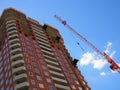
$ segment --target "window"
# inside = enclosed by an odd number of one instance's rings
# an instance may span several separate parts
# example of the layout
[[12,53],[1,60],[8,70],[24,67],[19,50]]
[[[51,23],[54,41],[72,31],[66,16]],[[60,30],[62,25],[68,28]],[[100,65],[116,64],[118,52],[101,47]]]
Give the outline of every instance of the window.
[[34,55],[34,52],[32,50],[28,53],[30,53],[30,55]]
[[6,63],[6,59],[4,62],[4,66]]
[[42,69],[47,69],[45,68],[47,67],[42,65]]
[[11,76],[11,72],[9,72],[9,78]]
[[26,62],[29,62],[29,60],[30,59],[26,58]]
[[60,58],[61,57],[57,56],[57,59],[60,60]]
[[41,76],[37,76],[37,80],[42,80],[42,77]]
[[44,60],[40,60],[40,63],[44,63]]
[[83,90],[81,89],[83,88],[79,87],[78,86],[79,90]]
[[8,67],[7,68],[7,64],[5,67],[5,71],[6,71]]
[[72,79],[70,78],[68,78],[69,83],[73,82],[72,81]]
[[37,88],[33,88],[33,90],[37,90]]
[[43,84],[39,84],[40,89],[41,88],[44,88],[44,85]]
[[30,83],[35,84],[35,81],[33,80],[30,81],[32,82]]
[[36,73],[39,73],[40,72],[39,69],[36,68],[34,69]]
[[6,52],[7,58],[9,56],[8,52],[7,54]]
[[76,89],[75,85],[71,85],[72,89]]
[[32,43],[28,42],[26,43],[29,45]]
[[85,81],[83,81],[84,86],[85,85]]
[[65,72],[66,70],[66,69],[63,65],[62,68]]
[[2,66],[2,62],[0,62],[0,68]]
[[14,90],[12,86],[11,85],[10,90]]
[[7,72],[6,71],[5,76],[8,77],[9,72]]
[[75,83],[79,85],[79,83],[77,80],[74,82],[77,82]]
[[5,53],[4,57],[4,61],[6,59],[7,55]]
[[37,59],[34,57],[31,58],[33,62],[34,61]]
[[60,65],[63,66],[63,64],[64,63],[60,62]]
[[41,51],[37,49],[36,51],[37,53],[41,53]]
[[40,54],[38,54],[38,58],[41,58],[43,56]]
[[[24,46],[23,49],[24,51],[28,51],[27,50]],[[22,43],[23,45],[25,44],[23,43]]]
[[45,76],[49,76],[48,72],[44,71],[46,72],[44,72]]
[[76,75],[72,74],[72,78],[75,78],[75,76]]
[[33,63],[33,66],[38,66],[38,64],[37,63]]
[[8,78],[6,81],[6,86],[8,83]]
[[1,90],[4,90],[4,86],[2,86]]
[[[35,45],[36,48],[39,48],[39,45]],[[37,44],[37,43],[36,42],[36,44]]]
[[54,90],[54,86],[50,86],[50,90]]
[[0,71],[1,73],[3,69],[3,68],[1,66]]
[[8,64],[8,71],[10,68],[10,64]]
[[3,78],[0,83],[0,85],[2,85],[4,81],[3,82]]
[[33,76],[33,73],[31,72],[29,72],[30,76]]
[[52,79],[48,78],[46,79],[49,84],[51,81],[51,80]]
[[12,79],[11,77],[9,83],[12,84]]
[[31,68],[32,67],[28,64],[27,66],[29,70]]
[[7,86],[6,90],[9,90],[9,87]]
[[[0,60],[1,62],[2,58],[0,55]],[[1,53],[1,52],[0,51],[0,53]]]
[[0,74],[0,79],[2,79],[3,75],[3,73]]
[[68,76],[68,74],[69,73],[65,72],[65,75]]

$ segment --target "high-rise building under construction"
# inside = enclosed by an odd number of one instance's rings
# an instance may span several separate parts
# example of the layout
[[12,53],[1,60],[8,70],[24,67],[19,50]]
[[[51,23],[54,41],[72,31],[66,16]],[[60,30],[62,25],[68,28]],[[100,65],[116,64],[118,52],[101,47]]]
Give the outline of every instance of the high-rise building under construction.
[[58,31],[58,30],[46,24],[42,25],[37,21],[31,18],[25,17],[27,16],[23,13],[11,8],[4,10],[0,18],[0,90],[90,90],[90,88],[87,84],[87,83],[84,79],[84,78],[81,74],[76,65],[77,61],[76,59],[72,60],[72,59],[66,48],[65,48],[63,40]]

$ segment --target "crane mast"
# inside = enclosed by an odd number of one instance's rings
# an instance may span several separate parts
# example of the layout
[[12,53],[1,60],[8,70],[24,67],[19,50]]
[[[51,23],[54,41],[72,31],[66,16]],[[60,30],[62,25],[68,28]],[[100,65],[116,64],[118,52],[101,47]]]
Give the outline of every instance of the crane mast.
[[62,20],[59,16],[55,15],[54,17],[59,21],[65,26],[72,32],[77,36],[84,42],[88,45],[94,50],[97,52],[95,53],[97,53],[103,57],[107,60],[107,62],[111,64],[110,68],[115,71],[115,70],[119,72],[120,74],[120,67],[116,64],[112,58],[108,56],[105,52],[103,53],[98,49],[84,37],[76,31],[69,25],[65,22],[67,21]]

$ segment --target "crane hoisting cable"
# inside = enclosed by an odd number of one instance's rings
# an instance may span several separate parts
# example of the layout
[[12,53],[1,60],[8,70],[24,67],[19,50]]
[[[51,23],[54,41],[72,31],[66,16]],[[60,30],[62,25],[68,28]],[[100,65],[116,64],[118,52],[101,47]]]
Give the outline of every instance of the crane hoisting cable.
[[84,37],[76,31],[69,25],[68,25],[66,21],[62,20],[61,18],[56,15],[54,17],[59,21],[71,31],[77,36],[84,42],[88,45],[100,55],[104,57],[107,61],[109,63],[110,63],[111,66],[109,67],[114,71],[118,71],[120,74],[120,68],[111,57],[109,57],[104,51],[103,53],[99,50],[91,43]]

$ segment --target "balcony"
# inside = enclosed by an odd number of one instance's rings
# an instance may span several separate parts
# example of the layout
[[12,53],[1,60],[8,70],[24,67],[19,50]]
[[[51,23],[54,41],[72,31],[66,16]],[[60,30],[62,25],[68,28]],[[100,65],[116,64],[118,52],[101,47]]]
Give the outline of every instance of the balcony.
[[61,89],[58,90],[62,89],[60,90],[71,90],[70,87],[58,84],[55,84],[56,87]]
[[34,32],[38,35],[39,34],[44,36],[45,38],[45,34],[42,30],[34,29]]
[[23,57],[23,55],[21,54],[18,54],[11,56],[11,60],[12,59],[19,57]]
[[24,60],[20,59],[22,60],[17,60],[12,62],[12,66],[22,63],[24,64]]
[[16,31],[16,26],[12,26],[14,27],[7,28],[8,33],[9,31],[15,29]]
[[20,66],[22,67],[14,68],[12,70],[13,75],[14,73],[22,71],[26,71],[26,70],[25,66]]
[[42,49],[41,51],[50,55],[55,55],[53,53]]
[[16,26],[16,25],[15,21],[14,23],[10,23],[6,25],[7,28],[11,26]]
[[53,80],[63,83],[67,83],[68,82],[64,79],[56,78],[57,77],[52,77]]
[[12,43],[16,41],[20,41],[18,40],[20,39],[16,38],[12,40],[9,40],[9,43]]
[[43,54],[45,58],[46,57],[48,59],[49,59],[56,62],[56,58]]
[[15,29],[14,29],[10,31],[9,30],[8,35],[9,35],[13,33],[17,33],[18,31]]
[[22,79],[26,78],[27,80],[27,75],[28,74],[24,73],[13,77],[13,81],[15,81],[15,82],[21,79]]
[[[10,44],[10,48],[17,46],[21,47],[20,46],[20,43],[15,43],[11,45]],[[20,48],[19,47],[19,49],[20,49]]]
[[35,31],[36,30],[43,32],[42,28],[35,26],[37,25],[32,25],[32,27]]
[[49,68],[54,69],[58,71],[62,71],[60,70],[62,69],[55,66],[48,64],[47,64]]
[[51,48],[46,47],[42,45],[39,46],[43,49],[49,50],[48,51],[52,52]]
[[10,50],[10,53],[13,53],[18,51],[22,52],[21,48],[17,48],[13,50]]
[[36,38],[41,42],[48,44],[48,41],[42,38],[38,37]]
[[46,59],[45,60],[45,61],[54,65],[58,66],[60,65],[56,62]]
[[6,24],[13,23],[17,22],[15,21],[17,20],[10,20],[6,22]]
[[[65,76],[61,73],[56,72],[54,71],[50,71],[51,74],[54,74],[58,76],[59,77],[60,76],[64,77]],[[58,77],[58,79],[59,79],[59,78]]]
[[17,38],[18,38],[18,34],[14,34],[7,37],[9,38],[7,39],[11,40]]
[[25,81],[27,82],[23,82],[15,85],[15,90],[29,90],[29,82]]

